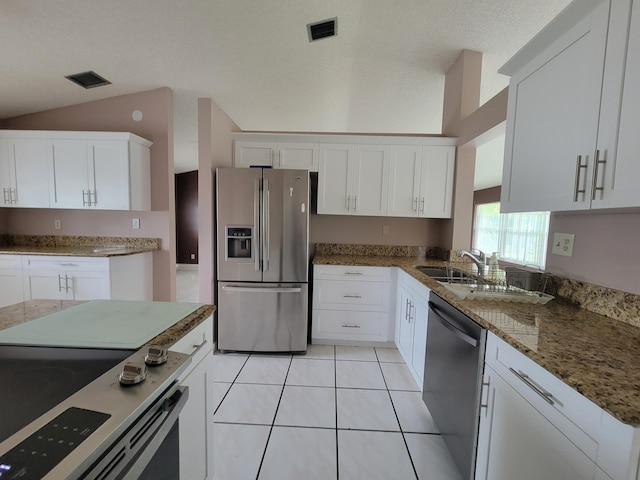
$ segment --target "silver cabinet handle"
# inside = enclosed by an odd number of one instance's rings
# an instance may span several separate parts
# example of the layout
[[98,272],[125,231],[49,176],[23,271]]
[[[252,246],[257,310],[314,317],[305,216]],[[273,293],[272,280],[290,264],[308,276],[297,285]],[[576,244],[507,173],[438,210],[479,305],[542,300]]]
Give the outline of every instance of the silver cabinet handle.
[[[486,408],[487,410],[484,415],[488,415],[490,384],[490,377],[483,375],[482,378],[481,388],[481,392],[480,409]],[[485,390],[486,386],[486,397],[484,396]]]
[[[65,274],[65,291],[68,292],[69,292],[70,289],[69,284],[69,279],[71,278],[72,282],[72,286],[73,286],[73,277],[69,277]],[[71,286],[71,290],[73,290],[73,289]]]
[[3,189],[3,200],[4,204],[9,204],[11,203],[10,196],[10,189],[4,188]]
[[599,166],[600,164],[605,165],[607,160],[600,160],[600,150],[596,150],[595,153],[594,167],[594,171],[592,181],[592,194],[591,199],[594,200],[596,199],[596,191],[604,191],[604,181],[602,187],[597,187],[598,180]]
[[587,189],[579,189],[581,173],[581,169],[588,169],[588,162],[587,160],[583,166],[582,161],[582,155],[577,155],[576,168],[575,180],[574,193],[574,202],[578,202],[578,196],[580,193],[585,194]]
[[[88,192],[89,196],[89,204],[94,206],[97,205],[97,191],[94,190],[94,191],[89,190]],[[93,196],[93,201],[91,198],[92,194]]]
[[417,212],[418,210],[418,197],[414,197],[413,202],[413,206],[412,210]]
[[62,276],[58,274],[58,280],[59,280],[58,284],[59,288],[59,292],[62,292],[63,287],[62,286]]
[[347,324],[343,324],[342,327],[345,328],[361,328],[360,326],[355,324],[351,325]]
[[350,211],[351,199],[351,195],[347,195],[346,200],[346,204],[345,206],[347,211]]
[[343,298],[361,298],[363,297],[359,295],[355,295],[347,294],[348,295],[343,295]]
[[18,200],[17,189],[13,188],[15,189],[9,189],[9,199],[11,204],[17,204],[18,202]]
[[[90,198],[88,195],[87,190],[86,192],[83,188],[82,192],[83,202],[83,206],[90,206]],[[88,197],[88,201],[87,199]]]
[[421,200],[421,213],[424,213],[425,211],[425,197],[422,197]]
[[548,403],[551,405],[554,405],[553,395],[540,387],[533,382],[528,375],[521,371],[517,371],[510,367],[509,370],[514,374]]
[[406,299],[405,308],[405,320],[408,322],[406,323],[410,323],[410,299],[408,298]]
[[353,197],[353,208],[355,212],[357,209],[357,197],[355,194]]

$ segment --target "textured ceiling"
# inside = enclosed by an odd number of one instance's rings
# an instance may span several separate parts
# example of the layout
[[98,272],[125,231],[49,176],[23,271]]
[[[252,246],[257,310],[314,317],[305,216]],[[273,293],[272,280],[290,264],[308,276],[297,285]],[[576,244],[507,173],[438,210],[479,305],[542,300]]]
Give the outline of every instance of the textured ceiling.
[[[440,133],[444,75],[462,49],[483,51],[482,102],[488,99],[507,85],[507,78],[498,74],[496,70],[564,7],[569,0],[279,0],[275,1],[233,0],[1,0],[0,15],[0,119],[168,85],[175,93],[175,159],[177,172],[193,169],[197,163],[197,97],[210,97],[244,130],[382,133]],[[114,83],[110,86],[85,91],[63,78],[69,74],[92,69]],[[338,16],[338,36],[309,44],[305,24]]]

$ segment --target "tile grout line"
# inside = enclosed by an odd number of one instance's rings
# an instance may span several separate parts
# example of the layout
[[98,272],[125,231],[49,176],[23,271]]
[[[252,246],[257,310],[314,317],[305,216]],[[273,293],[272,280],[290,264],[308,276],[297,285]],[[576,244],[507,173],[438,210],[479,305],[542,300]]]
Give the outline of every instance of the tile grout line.
[[337,384],[337,354],[336,347],[334,344],[333,348],[334,374],[334,391],[335,413],[335,429],[336,451],[335,449],[336,457],[336,479],[339,480],[340,475],[339,472],[339,456],[338,421],[338,406],[337,393],[338,389]]
[[396,418],[401,436],[407,452],[416,479],[419,479],[417,472],[405,435],[404,431],[400,422],[398,414],[385,377],[382,368],[378,355],[377,351],[374,347],[375,354],[378,359],[378,365],[385,384],[386,390]]
[[259,467],[256,474],[256,480],[260,479],[259,478],[260,472],[262,468],[268,446],[274,427],[275,422],[282,398],[288,375],[292,364],[293,356],[289,357],[289,365],[283,381],[282,388],[274,414],[263,452],[260,462]]
[[[214,417],[217,412],[232,388],[245,365],[250,357],[250,355],[248,355],[242,365],[238,372],[232,381],[230,386],[218,404],[213,413]],[[228,383],[226,382],[216,382],[219,383]],[[215,380],[213,383],[216,384]]]

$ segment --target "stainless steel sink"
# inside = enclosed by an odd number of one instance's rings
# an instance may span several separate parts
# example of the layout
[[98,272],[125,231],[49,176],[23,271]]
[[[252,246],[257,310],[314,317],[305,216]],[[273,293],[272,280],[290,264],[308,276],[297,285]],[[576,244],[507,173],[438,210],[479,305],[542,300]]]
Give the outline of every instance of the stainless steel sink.
[[473,278],[468,275],[458,270],[452,269],[448,269],[444,267],[432,267],[425,266],[421,267],[416,267],[417,270],[436,280],[440,281],[444,281],[451,280],[458,281],[464,279]]

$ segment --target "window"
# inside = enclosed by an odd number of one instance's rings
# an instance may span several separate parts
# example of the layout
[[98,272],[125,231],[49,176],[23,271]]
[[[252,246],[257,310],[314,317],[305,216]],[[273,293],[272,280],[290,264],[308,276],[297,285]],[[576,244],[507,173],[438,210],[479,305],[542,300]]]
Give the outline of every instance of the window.
[[502,260],[527,265],[535,265],[543,268],[545,264],[549,221],[549,212],[512,213],[500,214],[500,203],[480,204],[476,206],[473,237],[473,247],[479,249],[488,254],[499,252],[498,257]]

